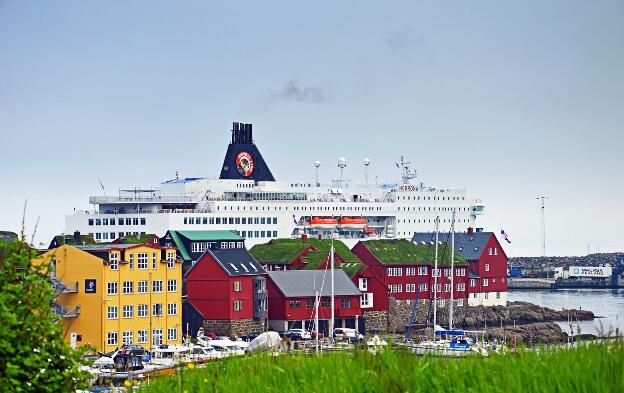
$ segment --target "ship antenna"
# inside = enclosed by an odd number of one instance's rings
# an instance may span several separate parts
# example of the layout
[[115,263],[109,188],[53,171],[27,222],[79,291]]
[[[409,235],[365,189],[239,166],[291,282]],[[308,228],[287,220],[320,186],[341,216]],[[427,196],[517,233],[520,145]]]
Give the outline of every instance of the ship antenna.
[[365,158],[363,163],[364,165],[365,184],[367,187],[368,185],[368,168],[371,162],[372,161],[368,158]]
[[318,160],[314,162],[315,170],[315,183],[316,187],[318,187],[320,186],[319,179],[319,168],[321,163]]

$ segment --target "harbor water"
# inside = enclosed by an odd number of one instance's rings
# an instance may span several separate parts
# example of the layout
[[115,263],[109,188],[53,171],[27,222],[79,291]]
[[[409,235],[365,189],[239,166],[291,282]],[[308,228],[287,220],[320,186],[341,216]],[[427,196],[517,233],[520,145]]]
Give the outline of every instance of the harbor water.
[[555,291],[545,290],[514,290],[508,292],[508,301],[523,301],[558,310],[567,309],[580,309],[592,311],[597,318],[593,321],[584,321],[558,322],[562,329],[569,334],[571,329],[575,335],[579,331],[584,334],[594,334],[598,335],[602,332],[606,334],[611,330],[611,335],[615,335],[615,330],[619,329],[621,336],[624,329],[624,289],[564,289]]

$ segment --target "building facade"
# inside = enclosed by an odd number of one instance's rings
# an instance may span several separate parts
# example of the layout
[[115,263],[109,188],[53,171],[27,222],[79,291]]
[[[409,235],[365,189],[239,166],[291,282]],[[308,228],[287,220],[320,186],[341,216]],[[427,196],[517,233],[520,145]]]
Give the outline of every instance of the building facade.
[[[318,304],[319,332],[325,336],[330,334],[328,321],[331,320],[331,281],[329,273],[319,270],[293,270],[289,271],[276,271],[268,272],[267,288],[269,305],[268,312],[268,322],[270,327],[278,331],[286,331],[292,328],[312,329],[315,317],[315,296],[319,296]],[[335,292],[334,303],[334,326],[359,329],[361,314],[360,303],[361,293],[351,281],[345,272],[340,269],[336,269],[334,275],[334,288]]]
[[186,274],[187,290],[187,299],[189,303],[200,315],[202,325],[207,332],[214,332],[220,335],[239,336],[264,330],[267,305],[265,271],[246,250],[241,241],[241,247],[231,248],[229,244],[226,248],[221,248],[221,244],[215,244],[213,248],[209,248],[189,270]]
[[[496,236],[493,232],[474,231],[471,227],[467,232],[456,233],[454,243],[456,253],[462,256],[469,265],[470,273],[467,285],[468,305],[473,306],[486,306],[507,305],[507,279],[508,275],[507,268],[508,258]],[[436,234],[426,233],[416,233],[412,240],[415,244],[432,245]],[[438,239],[443,244],[447,245],[451,242],[446,235]]]
[[182,340],[181,305],[181,262],[175,258],[176,248],[154,246],[150,244],[113,244],[107,245],[87,246],[79,248],[68,245],[62,245],[45,253],[38,259],[38,263],[50,263],[50,278],[57,295],[53,306],[59,317],[65,339],[72,346],[93,345],[99,352],[109,352],[125,344],[136,344],[148,348],[162,344],[180,344]]

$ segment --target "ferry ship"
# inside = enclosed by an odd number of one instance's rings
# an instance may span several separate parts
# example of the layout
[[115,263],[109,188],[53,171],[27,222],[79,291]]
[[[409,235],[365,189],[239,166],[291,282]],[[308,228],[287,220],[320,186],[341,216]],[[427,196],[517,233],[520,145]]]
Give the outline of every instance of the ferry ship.
[[[481,200],[467,198],[465,190],[428,187],[421,183],[416,183],[416,173],[410,166],[409,161],[402,157],[396,165],[401,172],[400,181],[388,184],[354,184],[344,178],[345,158],[338,159],[339,178],[322,185],[318,178],[319,161],[315,161],[316,175],[314,181],[298,182],[277,181],[254,142],[252,125],[234,122],[231,132],[231,138],[218,179],[200,178],[175,178],[162,182],[159,189],[120,190],[118,196],[90,196],[89,201],[92,206],[91,210],[78,210],[65,217],[65,233],[90,233],[97,242],[108,242],[122,236],[150,233],[161,235],[168,230],[234,230],[245,238],[248,247],[276,238],[297,237],[304,235],[327,238],[333,236],[353,246],[358,240],[374,238],[398,238],[411,239],[414,233],[432,231],[436,215],[440,217],[441,227],[450,226],[452,210],[456,212],[456,231],[465,231],[470,227],[475,227],[477,217],[485,212]],[[367,170],[370,161],[365,159],[364,164]]]

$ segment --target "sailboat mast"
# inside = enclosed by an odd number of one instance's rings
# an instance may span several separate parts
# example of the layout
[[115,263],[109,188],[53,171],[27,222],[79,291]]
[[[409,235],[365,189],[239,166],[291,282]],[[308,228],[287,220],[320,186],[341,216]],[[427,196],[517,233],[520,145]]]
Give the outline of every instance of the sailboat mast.
[[333,341],[335,311],[334,306],[335,295],[334,290],[334,251],[333,236],[331,242],[330,254],[331,276],[331,298],[330,302],[331,308],[330,331],[330,336]]
[[318,317],[319,297],[319,293],[318,289],[315,288],[315,323],[314,323],[316,335],[315,340],[316,355],[319,351],[319,322]]
[[433,315],[433,325],[434,331],[437,321],[437,281],[438,273],[437,275],[438,269],[438,254],[439,232],[439,215],[435,219],[435,243],[434,264],[434,268],[433,272],[434,278],[434,282],[433,291],[434,295],[433,300],[434,298]]
[[450,279],[451,289],[450,293],[449,316],[449,330],[453,330],[453,304],[454,298],[453,294],[454,290],[454,255],[455,223],[455,212],[454,209],[452,213],[451,232],[451,266]]

